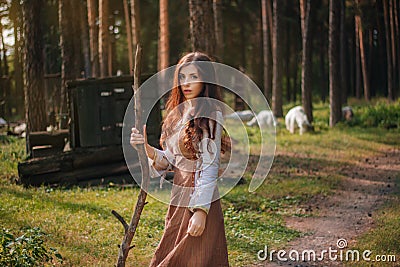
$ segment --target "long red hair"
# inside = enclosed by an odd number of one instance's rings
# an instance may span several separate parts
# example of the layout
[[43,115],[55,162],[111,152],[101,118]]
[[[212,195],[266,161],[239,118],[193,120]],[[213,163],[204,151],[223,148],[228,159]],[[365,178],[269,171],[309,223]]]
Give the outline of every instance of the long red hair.
[[[200,79],[206,77],[207,82],[203,82],[203,87],[198,97],[205,97],[201,100],[201,105],[194,105],[195,109],[194,117],[195,118],[186,123],[183,141],[186,148],[195,154],[199,152],[198,146],[194,145],[199,143],[203,136],[204,129],[212,140],[215,136],[215,128],[214,126],[211,133],[210,122],[211,121],[211,125],[215,125],[215,120],[210,119],[215,117],[216,111],[222,111],[223,107],[214,103],[217,101],[208,101],[203,99],[205,98],[209,98],[222,101],[220,88],[215,83],[215,71],[212,64],[198,64],[198,62],[211,62],[211,60],[206,54],[199,52],[192,52],[182,57],[178,63],[174,75],[173,88],[166,103],[166,117],[162,126],[162,132],[160,140],[160,145],[164,148],[164,142],[174,131],[175,127],[184,114],[183,105],[179,105],[185,101],[185,99],[179,81],[179,74],[182,67],[192,64],[197,68]],[[230,146],[226,140],[226,138],[222,138],[221,150],[223,151],[227,150]]]

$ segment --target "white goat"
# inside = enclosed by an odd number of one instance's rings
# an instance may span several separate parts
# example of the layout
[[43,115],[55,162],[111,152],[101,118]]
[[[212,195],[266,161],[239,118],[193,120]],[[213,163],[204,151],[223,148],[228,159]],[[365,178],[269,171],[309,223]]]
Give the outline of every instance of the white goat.
[[258,121],[259,126],[264,128],[267,127],[271,126],[275,126],[277,125],[277,121],[273,114],[273,112],[269,110],[262,110],[250,121],[246,124],[249,126],[253,126],[257,124]]
[[225,119],[236,119],[238,118],[243,121],[250,121],[254,116],[253,112],[249,110],[245,110],[243,111],[237,111],[225,116]]
[[308,130],[312,128],[311,124],[309,123],[306,115],[304,111],[302,106],[296,106],[289,110],[289,111],[285,117],[285,120],[286,128],[289,132],[293,134],[295,131],[296,126],[300,129],[299,133],[301,135]]

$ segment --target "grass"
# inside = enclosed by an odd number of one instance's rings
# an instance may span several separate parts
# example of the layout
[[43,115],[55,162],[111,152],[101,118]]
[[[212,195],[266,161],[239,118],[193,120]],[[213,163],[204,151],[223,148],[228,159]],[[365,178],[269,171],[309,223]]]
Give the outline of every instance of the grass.
[[[376,225],[374,228],[360,236],[355,245],[353,245],[351,249],[356,249],[362,253],[363,251],[370,250],[371,254],[369,257],[371,261],[363,261],[349,264],[349,266],[371,266],[372,263],[375,266],[397,266],[400,259],[400,212],[399,208],[400,204],[400,193],[398,189],[392,196],[392,200],[389,202],[373,216]],[[400,182],[400,177],[397,177],[396,185]],[[385,261],[380,260],[385,258]]]
[[[364,158],[380,154],[394,146],[400,147],[399,129],[369,128],[341,124],[334,129],[329,129],[327,123],[328,105],[317,104],[314,111],[317,133],[307,133],[302,136],[289,134],[281,123],[277,130],[277,148],[273,166],[267,179],[257,192],[248,193],[248,183],[238,185],[222,199],[230,263],[232,267],[257,263],[257,252],[266,245],[271,249],[282,248],[287,242],[305,234],[286,227],[284,220],[286,216],[306,217],[312,215],[306,210],[307,203],[316,197],[330,194],[340,183],[341,177],[335,170],[341,166],[352,166]],[[24,160],[24,140],[8,137],[0,137],[0,226],[9,229],[16,235],[27,227],[40,227],[47,235],[46,244],[57,249],[64,259],[62,266],[114,266],[117,256],[117,246],[121,241],[123,234],[122,225],[111,215],[111,210],[116,210],[127,219],[131,216],[138,192],[138,188],[102,187],[65,189],[44,187],[34,188],[24,188],[14,183],[17,173],[17,162]],[[147,266],[162,235],[167,206],[149,197],[133,242],[135,247],[130,254],[127,266]],[[399,197],[395,194],[391,203],[381,210],[376,220],[376,228],[369,232],[359,240],[360,247],[373,248],[380,253],[387,251],[399,253],[400,225]],[[259,139],[253,137],[251,151],[257,151]],[[249,164],[245,177],[250,177],[255,168],[254,164]]]

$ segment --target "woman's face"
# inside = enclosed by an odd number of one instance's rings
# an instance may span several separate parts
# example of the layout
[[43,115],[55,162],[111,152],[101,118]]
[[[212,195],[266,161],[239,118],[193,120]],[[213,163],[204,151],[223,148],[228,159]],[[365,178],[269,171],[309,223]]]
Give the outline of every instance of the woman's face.
[[182,92],[187,100],[195,98],[201,93],[203,87],[203,83],[200,81],[200,77],[197,69],[194,65],[190,64],[189,65],[182,67],[178,75],[180,87],[182,91]]

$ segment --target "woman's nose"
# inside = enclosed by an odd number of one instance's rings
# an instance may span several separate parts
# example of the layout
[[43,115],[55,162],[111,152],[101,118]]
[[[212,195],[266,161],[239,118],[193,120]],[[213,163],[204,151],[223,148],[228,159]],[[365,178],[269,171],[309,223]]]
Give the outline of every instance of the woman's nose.
[[185,78],[182,83],[182,85],[188,87],[186,86],[190,86],[190,84],[188,78]]

